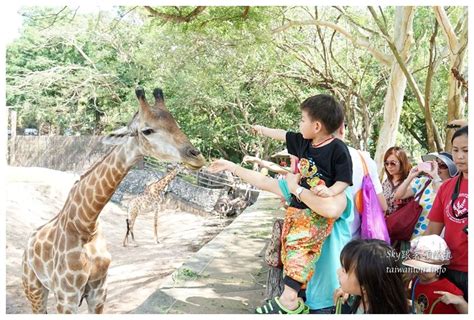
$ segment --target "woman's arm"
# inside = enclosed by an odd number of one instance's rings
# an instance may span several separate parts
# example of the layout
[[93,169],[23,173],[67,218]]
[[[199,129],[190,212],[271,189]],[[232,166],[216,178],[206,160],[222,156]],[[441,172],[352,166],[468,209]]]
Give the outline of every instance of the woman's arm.
[[[234,163],[223,159],[219,159],[214,161],[209,167],[208,170],[214,173],[226,170],[230,171],[235,175],[239,176],[243,180],[251,184],[260,189],[271,192],[279,196],[283,196],[283,195],[279,187],[278,180],[264,176],[261,174],[252,170],[246,169]],[[337,218],[343,213],[347,203],[345,192],[334,197],[324,198],[315,195],[308,189],[304,188],[303,192],[300,194],[300,198],[310,209],[327,218]],[[286,178],[290,192],[296,195],[296,190],[299,186],[298,183],[301,176],[290,173],[287,173]]]
[[401,199],[405,199],[410,197],[414,195],[413,191],[410,187],[411,183],[415,177],[419,174],[418,166],[414,166],[416,167],[412,168],[408,176],[400,185],[397,189],[394,195],[394,199],[398,200]]
[[272,162],[263,160],[256,157],[245,155],[242,161],[245,162],[250,162],[255,163],[262,167],[269,169],[270,171],[278,173],[283,175],[289,172],[290,172],[290,170],[282,167]]
[[386,211],[388,207],[386,199],[383,193],[384,192],[377,194],[377,196],[378,198],[383,211],[384,212]]
[[[339,218],[344,211],[347,204],[347,200],[345,192],[339,194],[334,196],[325,198],[317,196],[310,189],[303,188],[303,191],[299,195],[299,199],[304,203],[312,210],[318,213],[318,214],[327,218]],[[288,173],[285,177],[288,184],[289,189],[291,193],[297,195],[297,188],[300,187],[298,183],[301,177],[297,174]]]
[[444,227],[444,223],[438,222],[430,221],[428,225],[427,229],[424,234],[425,235],[430,235],[434,234],[436,235],[440,235]]

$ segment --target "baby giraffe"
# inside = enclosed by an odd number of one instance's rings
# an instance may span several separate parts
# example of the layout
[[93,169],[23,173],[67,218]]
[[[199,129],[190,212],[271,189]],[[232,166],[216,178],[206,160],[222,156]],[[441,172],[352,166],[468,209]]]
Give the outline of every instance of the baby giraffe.
[[128,218],[126,219],[127,229],[125,237],[123,241],[123,247],[127,246],[129,234],[134,242],[136,246],[133,229],[137,216],[141,213],[152,211],[154,211],[154,239],[155,243],[159,243],[157,235],[157,229],[158,213],[163,210],[166,201],[164,195],[169,184],[176,176],[179,172],[179,167],[176,167],[171,171],[159,180],[152,183],[146,187],[142,194],[139,195],[130,201],[128,209]]

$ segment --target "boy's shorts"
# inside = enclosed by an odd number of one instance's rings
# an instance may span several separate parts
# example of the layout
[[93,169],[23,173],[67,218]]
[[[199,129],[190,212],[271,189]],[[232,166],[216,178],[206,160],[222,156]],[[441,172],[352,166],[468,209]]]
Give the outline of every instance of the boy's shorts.
[[319,259],[324,241],[330,235],[335,219],[326,218],[309,209],[301,209],[289,207],[286,212],[285,218],[282,231],[282,245],[281,258],[286,276],[302,284],[307,283],[313,274],[315,263]]

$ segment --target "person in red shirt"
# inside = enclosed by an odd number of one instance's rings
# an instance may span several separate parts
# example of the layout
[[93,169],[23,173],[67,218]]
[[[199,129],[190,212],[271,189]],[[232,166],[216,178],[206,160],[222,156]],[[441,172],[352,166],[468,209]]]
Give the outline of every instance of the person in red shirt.
[[445,229],[444,238],[448,246],[451,251],[452,257],[450,264],[444,276],[464,292],[464,299],[468,302],[468,125],[457,130],[454,134],[452,140],[452,153],[453,159],[459,171],[459,175],[444,182],[439,189],[428,217],[430,221],[427,230],[426,235],[434,234],[440,235],[444,227]]
[[463,297],[463,291],[446,278],[440,278],[439,276],[444,269],[443,265],[449,264],[451,253],[444,239],[437,235],[429,235],[415,238],[411,243],[411,248],[409,252],[410,259],[403,261],[403,264],[412,268],[411,272],[418,274],[412,284],[412,306],[416,313],[433,314],[450,314],[467,313],[468,309],[468,305],[466,301]]

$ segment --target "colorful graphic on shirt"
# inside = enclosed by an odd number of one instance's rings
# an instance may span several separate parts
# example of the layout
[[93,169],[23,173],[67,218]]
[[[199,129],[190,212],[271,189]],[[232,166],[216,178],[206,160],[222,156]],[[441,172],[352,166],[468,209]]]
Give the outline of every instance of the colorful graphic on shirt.
[[454,203],[450,200],[446,206],[445,209],[446,216],[452,221],[456,223],[464,223],[464,222],[468,217],[468,195],[464,193],[460,193],[457,199],[455,199]]
[[418,297],[416,302],[414,303],[416,304],[415,308],[417,311],[417,313],[424,313],[429,304],[429,302],[427,296],[423,294],[420,294]]
[[318,185],[326,185],[324,181],[324,180],[321,179],[322,175],[318,173],[318,169],[316,165],[313,160],[309,159],[301,158],[298,164],[299,170],[301,174],[303,179],[306,179],[306,183],[312,188]]

